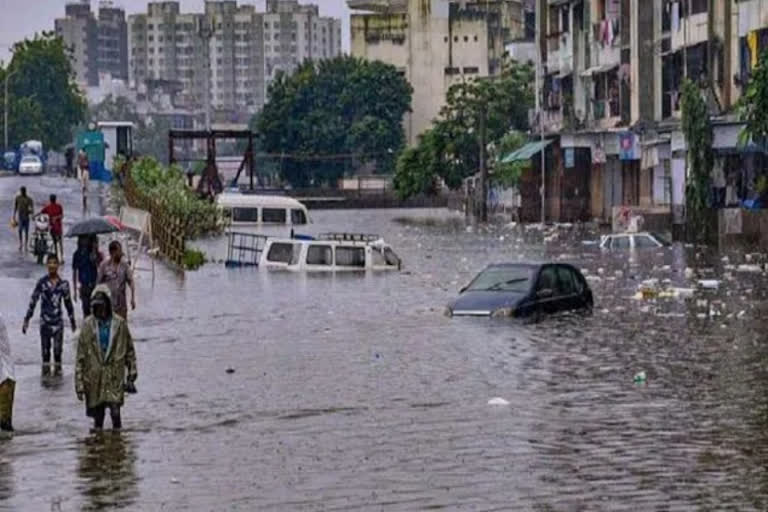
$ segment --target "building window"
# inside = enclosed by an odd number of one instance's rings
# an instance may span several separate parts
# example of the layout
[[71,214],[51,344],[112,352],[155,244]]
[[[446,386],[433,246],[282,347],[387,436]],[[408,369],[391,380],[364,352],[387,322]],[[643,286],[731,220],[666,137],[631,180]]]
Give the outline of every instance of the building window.
[[470,67],[464,67],[463,70],[464,74],[475,74],[479,73],[479,68],[474,66]]
[[474,35],[474,41],[477,42],[478,42],[478,36],[476,35]]
[[469,42],[469,37],[465,35],[464,38],[464,42]]
[[446,75],[447,75],[451,76],[460,74],[461,70],[457,67],[446,67],[444,71]]
[[454,42],[457,43],[459,39],[458,36],[454,36]]

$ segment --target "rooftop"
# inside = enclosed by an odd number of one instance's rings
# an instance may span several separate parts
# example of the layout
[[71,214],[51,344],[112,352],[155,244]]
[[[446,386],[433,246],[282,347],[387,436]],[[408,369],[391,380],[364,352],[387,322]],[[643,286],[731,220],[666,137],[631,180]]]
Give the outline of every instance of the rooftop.
[[353,10],[368,11],[382,13],[407,12],[407,0],[347,0],[348,7]]

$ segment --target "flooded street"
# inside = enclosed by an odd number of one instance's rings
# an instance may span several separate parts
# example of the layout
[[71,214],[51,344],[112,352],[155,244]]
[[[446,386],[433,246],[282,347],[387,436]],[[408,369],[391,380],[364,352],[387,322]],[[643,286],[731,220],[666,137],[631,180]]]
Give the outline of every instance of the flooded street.
[[[763,327],[767,303],[765,274],[725,266],[746,263],[743,255],[700,255],[679,245],[658,251],[610,254],[581,242],[597,235],[565,227],[543,232],[506,227],[467,230],[461,218],[444,211],[313,211],[314,229],[380,233],[404,259],[403,273],[356,275],[307,275],[226,269],[214,264],[182,277],[157,264],[155,280],[147,270],[137,272],[137,311],[129,318],[138,354],[138,394],[126,398],[123,433],[94,435],[73,390],[73,339],[65,336],[63,380],[41,380],[36,322],[25,337],[20,327],[34,282],[45,270],[17,253],[13,232],[0,229],[0,309],[10,334],[18,378],[12,439],[0,438],[0,510],[417,510],[430,509],[556,511],[679,510],[765,510],[768,506],[768,345]],[[595,295],[595,315],[554,318],[533,326],[502,319],[449,319],[442,315],[444,307],[485,264],[522,259],[561,258],[585,270]],[[81,217],[76,182],[47,178],[0,178],[0,209],[9,216],[18,186],[26,183],[38,207],[51,191],[59,194],[68,223]],[[685,275],[687,266],[702,276],[723,280],[718,291],[698,291],[691,300],[637,301],[632,298],[641,282],[649,278],[669,279],[677,287],[696,287]],[[492,397],[506,398],[509,406],[488,406]],[[647,383],[633,384],[633,375],[646,371]],[[70,261],[63,275],[71,280]]]

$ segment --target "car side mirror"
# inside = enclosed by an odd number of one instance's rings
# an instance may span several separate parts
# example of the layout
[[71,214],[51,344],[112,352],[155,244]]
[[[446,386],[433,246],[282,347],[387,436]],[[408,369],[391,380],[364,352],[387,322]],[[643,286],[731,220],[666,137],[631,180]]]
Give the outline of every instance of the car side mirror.
[[542,299],[551,298],[553,295],[553,290],[548,288],[546,288],[538,291],[537,290],[536,296],[538,299]]
[[459,291],[460,294],[462,294],[467,291],[468,287],[469,286],[466,286],[462,287]]

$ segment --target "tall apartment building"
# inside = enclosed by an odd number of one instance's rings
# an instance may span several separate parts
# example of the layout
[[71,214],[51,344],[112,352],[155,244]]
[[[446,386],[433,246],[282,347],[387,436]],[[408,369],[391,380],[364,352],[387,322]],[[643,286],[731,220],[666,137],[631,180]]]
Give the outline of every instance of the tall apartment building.
[[404,122],[409,145],[416,143],[419,135],[428,129],[444,104],[447,91],[454,84],[466,79],[490,76],[500,72],[505,44],[521,38],[524,28],[524,14],[522,0],[347,0],[350,9],[367,12],[351,16],[351,47],[352,55],[370,60],[379,60],[393,65],[403,74],[413,87],[412,112],[406,115]]
[[[685,77],[697,83],[710,108],[714,127],[715,170],[712,183],[729,198],[719,202],[731,204],[754,195],[755,179],[765,165],[762,153],[754,145],[740,146],[738,139],[743,127],[734,111],[759,54],[768,48],[768,0],[537,0],[537,44],[541,57],[541,92],[531,117],[532,127],[546,136],[546,215],[548,220],[571,220],[593,218],[613,220],[631,210],[649,219],[671,214],[673,223],[682,223],[686,180],[686,143],[680,129],[681,86]],[[533,205],[531,219],[539,219],[540,202]],[[531,161],[537,167],[540,152]]]
[[[149,2],[146,14],[131,15],[129,19],[130,80],[134,87],[140,88],[161,82],[176,88],[175,104],[188,108],[203,108],[207,89],[214,109],[224,113],[253,113],[265,104],[267,87],[278,71],[290,72],[304,59],[328,58],[340,54],[340,20],[320,17],[317,6],[301,6],[294,0],[269,0],[266,12],[257,12],[252,5],[240,5],[234,0],[208,0],[203,13],[181,13],[178,1]],[[315,37],[315,28],[323,37]]]
[[114,78],[128,80],[127,28],[124,10],[114,6],[108,1],[101,2],[99,6],[98,17],[91,11],[90,0],[82,0],[78,2],[71,2],[65,5],[65,17],[55,19],[55,32],[70,50],[70,57],[78,82],[82,88],[98,86],[100,73],[109,73]]

